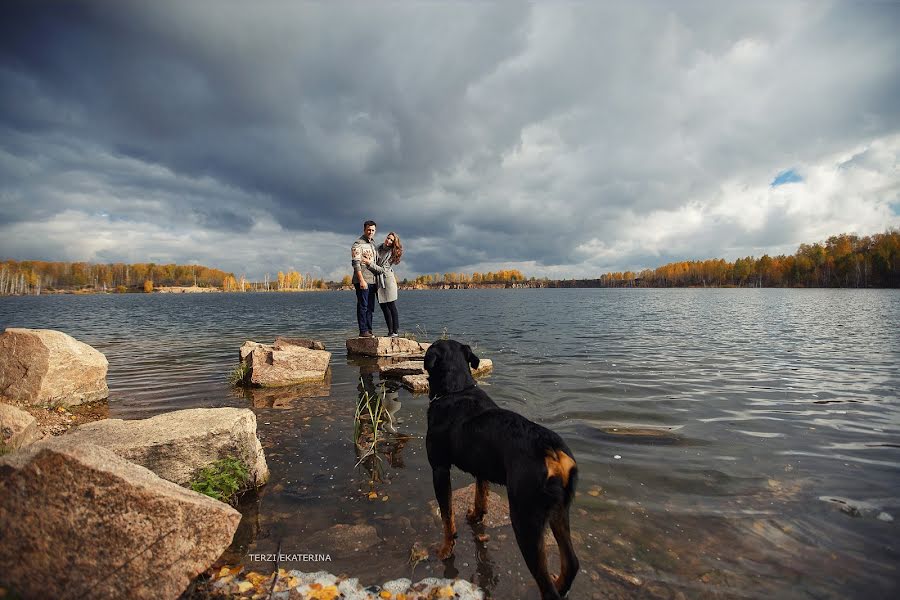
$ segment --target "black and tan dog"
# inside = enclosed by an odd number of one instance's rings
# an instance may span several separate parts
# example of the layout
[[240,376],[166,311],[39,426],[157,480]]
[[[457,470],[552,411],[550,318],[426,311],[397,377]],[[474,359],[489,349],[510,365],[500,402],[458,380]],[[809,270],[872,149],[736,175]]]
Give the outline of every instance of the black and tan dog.
[[[452,464],[476,477],[475,505],[466,515],[471,522],[481,521],[485,514],[489,482],[507,486],[511,520],[517,542],[527,565],[538,584],[543,600],[558,599],[567,593],[580,566],[570,538],[569,509],[575,493],[577,467],[571,451],[559,435],[511,411],[499,408],[475,383],[469,368],[477,368],[479,361],[468,346],[452,340],[439,340],[426,351],[424,366],[428,373],[430,392],[426,444],[428,457],[433,473],[433,484],[443,523],[443,542],[438,553],[442,560],[452,555],[456,534],[452,503],[450,472]],[[544,540],[544,532],[548,522],[559,547],[561,564],[560,575],[552,578],[548,572]]]

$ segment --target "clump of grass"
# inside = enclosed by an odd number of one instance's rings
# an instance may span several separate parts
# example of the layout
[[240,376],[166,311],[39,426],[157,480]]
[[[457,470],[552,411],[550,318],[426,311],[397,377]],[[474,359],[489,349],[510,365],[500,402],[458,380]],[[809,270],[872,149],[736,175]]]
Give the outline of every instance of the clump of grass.
[[202,469],[196,479],[190,483],[190,489],[218,500],[232,505],[236,503],[237,496],[248,487],[249,471],[242,461],[236,458],[226,457],[215,462]]
[[[381,393],[370,395],[361,378],[360,383],[363,389],[356,407],[354,431],[354,440],[362,455],[359,460],[357,466],[370,456],[377,456],[376,449],[382,424],[382,417],[386,412],[383,405],[384,391],[384,386],[382,385]],[[371,444],[362,444],[364,427],[371,427],[372,437]]]
[[242,362],[230,372],[228,379],[232,386],[242,386],[247,384],[251,370],[248,362]]

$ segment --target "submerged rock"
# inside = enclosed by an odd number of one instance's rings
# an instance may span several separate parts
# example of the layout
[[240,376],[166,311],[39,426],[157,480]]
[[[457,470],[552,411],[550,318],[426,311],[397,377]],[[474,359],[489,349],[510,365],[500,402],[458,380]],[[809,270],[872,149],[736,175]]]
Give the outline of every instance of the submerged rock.
[[236,408],[199,408],[171,412],[140,420],[107,419],[81,425],[63,436],[72,441],[98,445],[115,452],[118,456],[148,468],[162,478],[182,486],[188,485],[205,466],[224,458],[238,458],[248,467],[250,481],[260,486],[268,480],[269,472],[262,447],[257,436],[256,416],[251,410]]
[[357,337],[346,339],[346,346],[348,354],[356,354],[375,357],[384,356],[408,356],[423,357],[430,344],[422,343],[403,337],[394,338],[388,337]]
[[209,568],[229,545],[242,516],[226,504],[175,485],[101,447],[79,442],[65,436],[40,442],[0,459],[0,479],[4,483],[0,500],[0,585],[13,593],[12,597],[43,598],[177,598],[196,575]]
[[68,406],[108,398],[108,388],[106,380],[108,361],[103,354],[87,344],[83,343],[60,331],[41,329],[7,328],[0,338],[0,397],[4,397],[15,403],[34,405],[61,405]]

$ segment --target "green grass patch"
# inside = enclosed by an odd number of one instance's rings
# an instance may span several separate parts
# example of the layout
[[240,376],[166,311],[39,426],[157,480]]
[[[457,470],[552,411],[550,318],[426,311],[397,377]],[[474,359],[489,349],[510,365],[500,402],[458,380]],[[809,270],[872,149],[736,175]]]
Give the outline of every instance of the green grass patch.
[[248,488],[249,480],[249,471],[241,460],[229,457],[221,459],[204,468],[190,485],[190,489],[229,504],[234,505],[239,494]]
[[251,370],[248,362],[242,362],[230,372],[228,379],[232,386],[243,386],[248,383]]

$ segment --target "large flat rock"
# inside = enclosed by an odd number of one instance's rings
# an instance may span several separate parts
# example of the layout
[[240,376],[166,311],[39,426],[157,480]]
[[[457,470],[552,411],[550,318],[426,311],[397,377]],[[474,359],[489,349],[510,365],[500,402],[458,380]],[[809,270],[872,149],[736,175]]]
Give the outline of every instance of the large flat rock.
[[83,343],[60,331],[41,329],[8,328],[0,336],[0,395],[12,403],[32,405],[63,405],[68,406],[108,398],[108,388],[106,380],[108,361],[103,354],[87,344]]
[[358,337],[346,339],[346,346],[348,354],[353,354],[376,357],[396,356],[423,357],[430,344],[422,343],[402,337],[393,338],[389,337]]
[[39,440],[43,437],[36,419],[31,414],[11,405],[0,403],[0,453],[21,448]]
[[230,544],[242,515],[226,504],[175,485],[99,446],[84,444],[64,436],[32,445],[0,459],[0,480],[3,492],[0,496],[0,586],[12,591],[12,597],[33,598],[153,599],[178,597],[195,576],[207,569]]
[[188,485],[204,467],[220,459],[228,457],[238,458],[249,468],[251,480],[260,486],[268,480],[269,473],[262,447],[256,433],[257,429],[256,416],[251,410],[238,408],[197,408],[166,413],[142,420],[107,419],[82,425],[68,432],[64,437],[73,441],[97,445],[110,450],[125,459],[146,467],[164,479],[183,486]]
[[240,361],[249,365],[251,373],[249,379],[251,384],[263,387],[277,387],[325,381],[331,357],[331,352],[312,348],[323,345],[312,340],[294,340],[286,338],[280,338],[272,345],[248,341],[240,347]]

